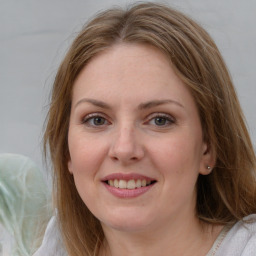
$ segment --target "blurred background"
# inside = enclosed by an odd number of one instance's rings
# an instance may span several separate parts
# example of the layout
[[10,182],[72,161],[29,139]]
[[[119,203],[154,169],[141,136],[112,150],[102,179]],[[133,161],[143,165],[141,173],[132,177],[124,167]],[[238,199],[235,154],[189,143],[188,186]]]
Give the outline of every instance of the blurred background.
[[[42,142],[43,126],[48,107],[50,90],[58,67],[68,47],[84,23],[97,12],[108,7],[117,6],[126,6],[136,1],[120,0],[46,0],[42,1],[28,0],[0,0],[0,153],[15,153],[25,155],[32,159],[43,172],[47,173],[42,156]],[[256,31],[255,27],[256,19],[256,0],[250,0],[243,1],[237,0],[169,0],[167,1],[154,1],[168,4],[186,13],[197,21],[211,34],[219,48],[228,66],[238,93],[241,104],[247,119],[254,146],[256,145],[256,75]]]

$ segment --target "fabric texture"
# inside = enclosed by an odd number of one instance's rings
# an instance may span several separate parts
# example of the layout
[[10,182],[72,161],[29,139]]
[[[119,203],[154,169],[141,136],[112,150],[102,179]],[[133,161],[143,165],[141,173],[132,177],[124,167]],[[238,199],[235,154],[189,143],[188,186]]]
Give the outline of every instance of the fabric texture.
[[[222,231],[211,249],[206,256],[256,256],[256,214],[248,216],[231,227],[224,227],[223,231]],[[42,244],[39,250],[32,256],[66,256],[68,255],[65,251],[64,247],[61,241],[61,237],[57,223],[55,215],[50,221],[46,230],[45,236]]]
[[44,231],[39,228],[46,225],[49,220],[52,213],[50,205],[50,192],[46,184],[40,171],[34,163],[27,157],[15,154],[0,154],[0,255],[7,256],[29,256],[37,249],[42,242]]
[[253,214],[248,216],[244,218],[244,221],[240,221],[230,228],[222,242],[220,243],[219,247],[216,251],[216,252],[210,255],[215,256],[224,256],[222,255],[229,256],[256,256],[256,214]]
[[56,217],[54,215],[49,222],[48,226],[47,226],[44,238],[41,246],[40,247],[33,256],[68,256],[64,248],[58,226]]

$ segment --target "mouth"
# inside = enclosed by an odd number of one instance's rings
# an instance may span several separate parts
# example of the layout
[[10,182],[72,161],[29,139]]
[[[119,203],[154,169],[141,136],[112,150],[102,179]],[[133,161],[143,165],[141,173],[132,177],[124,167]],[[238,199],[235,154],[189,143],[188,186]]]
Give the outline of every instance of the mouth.
[[131,179],[127,180],[123,179],[113,179],[105,180],[104,182],[108,185],[112,187],[118,188],[121,189],[130,189],[130,190],[134,189],[138,189],[142,187],[146,187],[154,184],[155,182],[156,184],[156,180],[151,180],[143,178],[144,179]]
[[126,199],[139,197],[140,196],[146,193],[152,189],[157,181],[156,179],[134,173],[127,174],[123,173],[114,173],[107,176],[101,180],[105,187],[110,193],[116,197],[121,198],[126,198]]

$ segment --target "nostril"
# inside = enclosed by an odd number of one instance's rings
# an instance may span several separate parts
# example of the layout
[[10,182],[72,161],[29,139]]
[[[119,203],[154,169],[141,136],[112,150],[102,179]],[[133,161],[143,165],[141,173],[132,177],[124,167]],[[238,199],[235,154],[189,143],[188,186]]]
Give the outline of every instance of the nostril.
[[118,157],[114,156],[111,158],[115,161],[118,161]]

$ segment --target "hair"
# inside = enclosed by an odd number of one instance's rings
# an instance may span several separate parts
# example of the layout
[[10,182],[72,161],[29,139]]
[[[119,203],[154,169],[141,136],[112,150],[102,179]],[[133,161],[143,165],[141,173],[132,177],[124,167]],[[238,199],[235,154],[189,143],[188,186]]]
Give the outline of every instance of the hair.
[[213,224],[224,224],[234,222],[248,215],[256,212],[256,194],[255,153],[246,127],[245,120],[228,71],[220,53],[208,33],[200,26],[190,18],[179,12],[164,5],[153,3],[141,3],[126,9],[115,8],[100,13],[85,26],[75,39],[59,68],[54,82],[51,101],[44,138],[44,145],[45,151],[49,145],[50,154],[54,170],[54,181],[53,188],[60,226],[67,251],[71,256],[90,255],[97,255],[98,251],[104,240],[104,235],[99,221],[91,213],[80,197],[76,189],[73,177],[68,171],[67,163],[70,158],[67,140],[72,97],[72,88],[75,80],[80,72],[92,58],[116,44],[124,43],[149,44],[165,54],[170,61],[176,73],[190,91],[196,103],[201,121],[204,139],[216,156],[216,163],[210,175],[199,175],[197,183],[197,191],[196,214],[200,220]]

